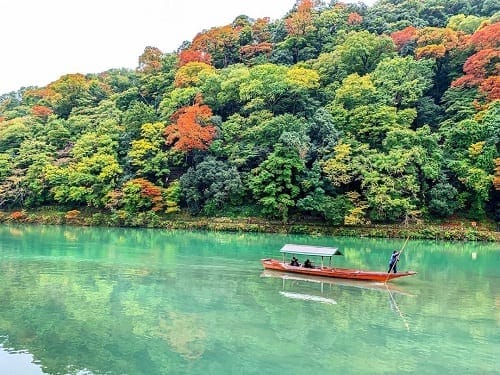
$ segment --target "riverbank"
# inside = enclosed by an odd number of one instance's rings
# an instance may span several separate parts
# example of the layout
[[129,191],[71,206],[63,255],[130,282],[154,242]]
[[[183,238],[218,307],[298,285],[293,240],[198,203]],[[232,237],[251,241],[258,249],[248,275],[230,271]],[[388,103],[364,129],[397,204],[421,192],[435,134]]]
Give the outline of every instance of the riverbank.
[[405,238],[409,236],[414,239],[477,241],[500,242],[500,232],[496,231],[495,223],[489,222],[478,223],[462,219],[455,219],[441,222],[402,224],[380,224],[361,226],[331,226],[323,223],[294,221],[286,224],[279,221],[272,221],[260,218],[196,217],[185,214],[163,215],[152,212],[138,213],[131,214],[123,211],[105,212],[85,209],[64,211],[52,208],[45,208],[29,211],[0,211],[0,223],[88,226],[135,227],[198,230],[298,234],[385,238]]

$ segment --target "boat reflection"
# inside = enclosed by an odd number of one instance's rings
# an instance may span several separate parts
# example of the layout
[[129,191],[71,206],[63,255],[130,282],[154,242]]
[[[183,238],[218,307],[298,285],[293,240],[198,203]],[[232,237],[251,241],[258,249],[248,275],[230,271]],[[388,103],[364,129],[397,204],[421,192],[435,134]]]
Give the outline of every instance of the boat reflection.
[[261,277],[281,278],[283,281],[283,287],[285,287],[285,280],[297,281],[301,281],[319,284],[321,292],[322,294],[326,285],[350,288],[357,288],[369,290],[381,291],[385,292],[389,291],[393,294],[402,294],[411,296],[412,294],[407,292],[400,287],[384,283],[346,279],[330,278],[308,275],[303,275],[265,269],[261,274]]
[[333,304],[331,305],[338,303],[334,300],[326,297],[308,294],[299,293],[284,291],[279,291],[280,295],[281,295],[288,298],[302,300],[306,301],[310,301],[328,304]]
[[[380,282],[374,282],[354,280],[319,277],[289,273],[266,269],[261,273],[261,277],[282,279],[282,286],[283,290],[279,292],[282,296],[289,298],[330,304],[334,305],[338,303],[330,296],[335,292],[338,296],[339,288],[358,288],[360,289],[387,293],[392,310],[399,315],[407,330],[410,330],[409,324],[400,309],[395,299],[394,295],[399,294],[409,296],[415,296],[398,287]],[[319,285],[320,296],[318,294],[318,288],[311,289],[311,285]],[[294,288],[294,292],[286,290]],[[301,293],[306,289],[308,293]],[[300,289],[300,292],[296,291]]]

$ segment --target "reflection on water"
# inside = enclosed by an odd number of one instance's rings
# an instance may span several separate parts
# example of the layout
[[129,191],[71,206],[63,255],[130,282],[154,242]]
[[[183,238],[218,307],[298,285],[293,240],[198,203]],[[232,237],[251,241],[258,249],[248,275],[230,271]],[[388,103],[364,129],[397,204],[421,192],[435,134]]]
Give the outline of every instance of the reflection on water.
[[441,374],[450,372],[492,374],[500,367],[497,355],[500,351],[498,302],[500,298],[500,258],[497,244],[408,241],[399,266],[401,270],[414,269],[418,274],[389,284],[361,283],[343,280],[323,281],[305,280],[284,274],[265,277],[259,259],[276,255],[285,242],[339,247],[345,255],[335,263],[341,267],[385,270],[392,249],[401,247],[403,241],[343,238],[123,229],[28,226],[0,226],[0,344],[9,349],[0,350],[0,374],[94,374],[291,374],[329,373],[383,374],[395,372],[395,357],[399,373]]
[[35,364],[33,361],[33,357],[31,354],[24,352],[10,351],[6,349],[0,344],[0,373],[4,374],[15,375],[39,375],[43,373],[39,365]]
[[306,301],[310,301],[329,304],[336,304],[336,301],[330,298],[306,294],[305,294],[283,291],[278,292],[285,297],[289,298],[302,300]]

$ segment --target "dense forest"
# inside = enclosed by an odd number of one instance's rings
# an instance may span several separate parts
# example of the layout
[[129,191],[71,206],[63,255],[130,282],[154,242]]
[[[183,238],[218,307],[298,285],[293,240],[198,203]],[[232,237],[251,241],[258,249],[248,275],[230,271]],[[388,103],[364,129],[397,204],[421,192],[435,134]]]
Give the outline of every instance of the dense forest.
[[164,53],[155,47],[146,47],[135,70],[115,69],[96,74],[67,74],[44,87],[28,87],[0,96],[0,209],[18,210],[49,206],[78,210],[85,207],[121,216],[190,214],[208,216],[257,216],[286,221],[297,218],[337,225],[361,225],[369,223],[396,223],[447,218],[457,216],[478,220],[496,215],[495,162],[500,170],[499,142],[500,124],[500,4],[493,0],[381,0],[372,6],[310,0],[300,0],[280,19],[236,17],[231,24],[200,31],[193,40],[184,42],[175,52]]

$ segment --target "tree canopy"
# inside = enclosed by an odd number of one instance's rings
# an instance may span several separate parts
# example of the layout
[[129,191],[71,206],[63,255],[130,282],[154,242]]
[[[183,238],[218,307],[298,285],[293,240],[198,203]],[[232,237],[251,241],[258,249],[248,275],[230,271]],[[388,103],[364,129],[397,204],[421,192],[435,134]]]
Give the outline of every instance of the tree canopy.
[[57,204],[76,209],[83,206],[116,212],[152,212],[165,215],[184,210],[194,215],[222,215],[245,212],[285,221],[305,217],[333,224],[352,225],[371,222],[398,222],[421,218],[442,218],[458,214],[477,219],[493,214],[494,176],[499,157],[500,110],[500,6],[495,1],[380,0],[372,6],[313,0],[301,0],[281,19],[238,17],[231,23],[201,31],[190,41],[184,42],[175,53],[165,53],[153,46],[146,46],[135,70],[114,69],[96,74],[66,74],[44,87],[30,87],[0,96],[0,208],[18,208]]

